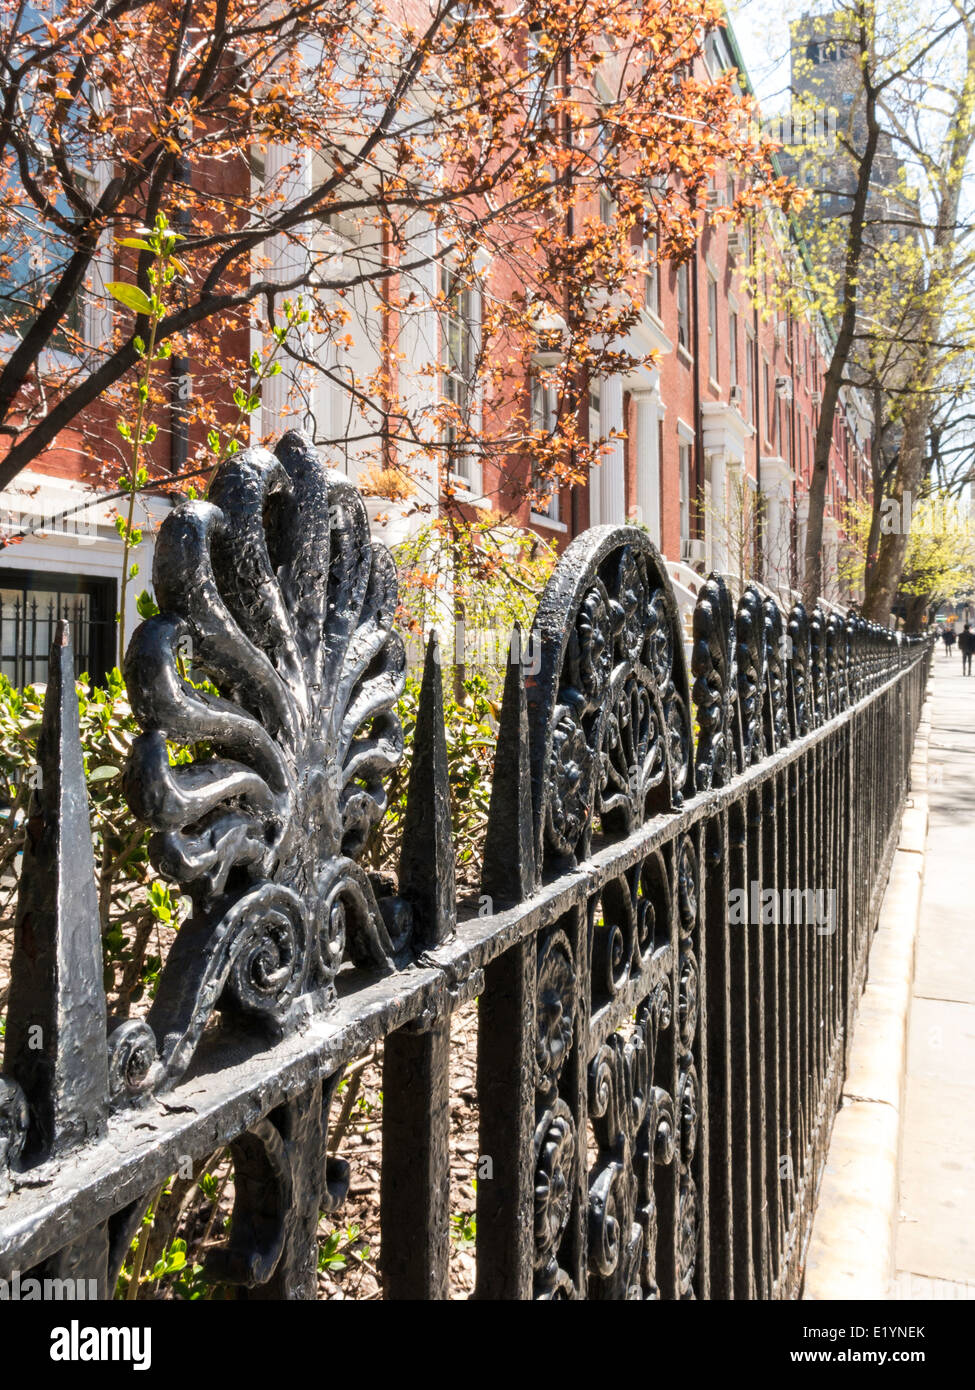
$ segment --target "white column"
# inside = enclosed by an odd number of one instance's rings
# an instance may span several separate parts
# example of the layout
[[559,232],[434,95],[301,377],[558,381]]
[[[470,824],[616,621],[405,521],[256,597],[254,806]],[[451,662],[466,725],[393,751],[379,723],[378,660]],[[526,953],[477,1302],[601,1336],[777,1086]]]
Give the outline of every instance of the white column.
[[723,450],[710,454],[711,498],[712,515],[706,518],[706,525],[711,529],[712,541],[712,568],[719,573],[727,572],[727,547],[728,515],[726,477],[726,459]]
[[648,528],[652,541],[659,549],[661,545],[659,432],[659,393],[656,389],[632,391],[632,397],[636,406],[636,489],[639,518]]
[[782,534],[782,508],[779,494],[777,489],[767,495],[766,504],[767,544],[766,550],[767,582],[779,585],[785,582],[786,577],[783,573]]
[[[791,533],[789,505],[793,475],[783,459],[762,457],[761,462],[762,490],[765,503],[765,537],[764,541],[765,581],[772,587],[786,588],[789,584],[790,568]],[[800,570],[803,562],[800,552]]]
[[602,475],[601,468],[592,467],[589,471],[589,527],[595,527],[601,523],[600,506],[600,493],[602,482]]
[[[625,495],[623,441],[621,437],[610,441],[612,451],[604,454],[601,465],[600,508],[600,523],[618,524],[625,521]],[[623,431],[623,388],[622,379],[619,374],[605,379],[602,385],[600,417],[602,433],[608,437],[612,431]]]

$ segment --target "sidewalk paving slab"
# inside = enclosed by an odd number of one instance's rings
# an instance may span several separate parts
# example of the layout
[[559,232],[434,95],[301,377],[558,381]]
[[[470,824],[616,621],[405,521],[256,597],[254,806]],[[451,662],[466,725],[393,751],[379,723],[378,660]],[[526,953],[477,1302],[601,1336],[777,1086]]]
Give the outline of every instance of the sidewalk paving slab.
[[927,781],[929,820],[912,1000],[901,1146],[899,1213],[895,1256],[896,1276],[889,1296],[900,1299],[975,1298],[975,876],[975,677],[962,677],[961,664],[938,654],[934,656],[931,697],[926,707],[931,727]]

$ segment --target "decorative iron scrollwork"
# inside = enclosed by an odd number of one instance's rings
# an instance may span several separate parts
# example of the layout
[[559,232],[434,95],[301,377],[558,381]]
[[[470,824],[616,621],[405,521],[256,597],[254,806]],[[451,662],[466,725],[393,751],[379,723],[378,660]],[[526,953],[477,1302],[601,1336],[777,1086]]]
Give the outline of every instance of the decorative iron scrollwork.
[[796,603],[790,611],[788,622],[788,657],[787,676],[789,721],[793,738],[803,737],[810,731],[814,720],[811,663],[811,646],[808,617],[805,608],[801,603]]
[[788,709],[787,676],[789,638],[784,629],[782,614],[774,599],[766,596],[763,606],[765,638],[766,676],[762,715],[764,744],[767,753],[777,752],[788,744],[790,737]]
[[699,1018],[697,949],[700,938],[700,876],[698,858],[692,839],[685,835],[681,840],[678,855],[678,882],[688,885],[678,893],[679,911],[677,917],[678,949],[678,988],[677,1031],[678,1053],[677,1114],[678,1212],[677,1265],[680,1298],[693,1298],[699,1231],[699,1219],[694,1164],[700,1118],[699,1085],[694,1055]]
[[700,591],[693,619],[694,642],[691,667],[694,678],[693,697],[697,710],[699,729],[695,770],[697,791],[726,785],[738,772],[741,740],[737,705],[738,689],[733,605],[725,583],[719,576],[711,575]]
[[577,979],[572,947],[566,932],[555,928],[539,946],[536,970],[536,1124],[532,1157],[534,1180],[534,1260],[536,1297],[542,1300],[572,1298],[578,1294],[571,1277],[559,1262],[559,1248],[569,1223],[575,1194],[575,1173],[580,1162],[575,1117],[558,1092],[561,1073],[573,1048],[577,1008]]
[[[326,471],[307,438],[291,432],[272,453],[249,448],[221,466],[206,501],[184,501],[165,519],[157,543],[153,580],[161,612],[136,630],[126,656],[125,675],[134,712],[144,731],[134,744],[126,776],[126,793],[136,814],[154,828],[149,855],[158,872],[188,893],[194,907],[168,958],[145,1031],[126,1030],[112,1040],[113,1076],[119,1094],[135,1094],[170,1084],[183,1073],[215,1008],[286,1030],[310,1008],[326,1008],[334,996],[334,976],[345,958],[386,971],[394,969],[410,930],[401,913],[381,910],[372,881],[356,861],[386,805],[384,779],[402,758],[404,736],[394,707],[405,679],[405,651],[393,627],[397,590],[395,570],[386,547],[371,540],[364,503],[343,476]],[[187,751],[173,764],[168,749],[173,742]],[[148,1056],[155,1038],[159,1059]]]
[[652,1062],[660,1029],[669,1025],[670,1011],[662,1001],[663,983],[653,997],[644,1001],[631,1032],[614,1032],[595,1054],[588,1071],[588,1110],[599,1154],[589,1178],[589,1297],[608,1299],[658,1299],[656,1276],[657,1217],[653,1177],[653,1165],[673,1162],[675,1120],[673,1100],[665,1090],[652,1084]]
[[736,619],[738,705],[741,734],[741,768],[746,767],[761,760],[763,753],[763,704],[766,677],[765,614],[762,597],[754,586],[750,585],[744,590],[738,605]]
[[632,527],[599,527],[573,543],[562,558],[540,604],[534,630],[541,649],[541,671],[527,682],[536,834],[536,861],[543,874],[586,857],[595,827],[608,837],[628,834],[653,813],[680,804],[686,793],[692,743],[687,685],[678,613],[661,563],[646,534]]

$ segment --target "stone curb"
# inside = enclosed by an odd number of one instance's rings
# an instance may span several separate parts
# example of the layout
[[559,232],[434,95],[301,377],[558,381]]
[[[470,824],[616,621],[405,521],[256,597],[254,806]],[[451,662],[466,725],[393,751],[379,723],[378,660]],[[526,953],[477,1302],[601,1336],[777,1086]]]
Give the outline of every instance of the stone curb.
[[893,1279],[899,1191],[901,1131],[907,1063],[908,1034],[928,818],[927,772],[930,719],[922,710],[911,766],[911,788],[868,962],[868,976],[855,1021],[847,1073],[833,1128],[806,1257],[802,1299],[815,1301],[888,1299]]

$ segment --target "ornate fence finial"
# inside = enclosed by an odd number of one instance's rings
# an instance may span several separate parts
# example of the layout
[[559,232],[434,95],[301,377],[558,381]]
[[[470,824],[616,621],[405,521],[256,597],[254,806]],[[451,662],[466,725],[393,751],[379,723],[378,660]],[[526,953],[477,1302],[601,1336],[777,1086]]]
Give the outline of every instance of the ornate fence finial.
[[[108,1112],[108,1075],[105,1048],[106,1016],[101,935],[86,784],[79,730],[73,654],[66,620],[56,622],[37,756],[38,782],[32,794],[27,822],[16,920],[3,1069],[23,1090],[31,1117],[23,1149],[25,1160],[56,1154],[102,1131]],[[8,1096],[5,1108],[15,1119],[18,1108]]]
[[523,901],[536,887],[536,869],[533,830],[531,783],[523,633],[516,623],[510,644],[499,727],[480,890],[498,903]]
[[411,906],[416,945],[428,949],[438,946],[452,934],[456,925],[455,870],[439,644],[435,631],[428,640],[415,731],[400,863],[399,884],[401,897]]

